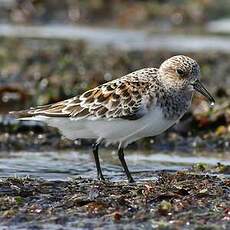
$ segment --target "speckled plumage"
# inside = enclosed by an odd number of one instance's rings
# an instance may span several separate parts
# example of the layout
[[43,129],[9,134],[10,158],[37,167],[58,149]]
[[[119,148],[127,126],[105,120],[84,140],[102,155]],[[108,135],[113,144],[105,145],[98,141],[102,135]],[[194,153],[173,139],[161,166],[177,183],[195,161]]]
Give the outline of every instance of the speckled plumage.
[[150,90],[155,88],[155,83],[157,80],[157,69],[151,68],[145,68],[147,69],[138,70],[123,77],[106,83],[88,91],[79,96],[60,102],[49,105],[42,106],[24,111],[23,113],[30,116],[37,115],[54,116],[67,117],[81,119],[85,118],[92,119],[98,119],[105,118],[110,120],[119,118],[128,119],[136,118],[137,119],[144,115],[150,105],[151,105],[154,98],[155,90],[151,91]]
[[[186,112],[190,105],[194,88],[214,101],[211,96],[199,81],[200,75],[200,71],[199,66],[196,61],[188,57],[182,55],[178,55],[171,58],[162,63],[159,69],[155,68],[147,68],[141,69],[122,77],[99,86],[73,98],[49,105],[45,105],[14,113],[19,117],[25,119],[31,119],[45,121],[48,125],[56,127],[69,139],[86,138],[90,138],[97,139],[97,143],[104,141],[111,143],[119,143],[119,149],[121,149],[130,143],[142,137],[157,135],[170,127]],[[126,172],[129,178],[132,177]],[[99,169],[98,173],[102,175]]]

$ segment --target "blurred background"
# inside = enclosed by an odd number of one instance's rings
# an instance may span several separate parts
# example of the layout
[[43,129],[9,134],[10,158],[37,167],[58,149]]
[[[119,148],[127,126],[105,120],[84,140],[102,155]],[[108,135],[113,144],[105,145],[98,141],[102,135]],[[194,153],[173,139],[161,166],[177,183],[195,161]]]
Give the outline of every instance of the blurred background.
[[230,86],[230,0],[180,0],[144,1],[132,0],[128,1],[118,0],[62,0],[0,0],[0,131],[1,150],[32,148],[39,149],[43,146],[62,148],[75,146],[77,142],[64,141],[58,132],[36,123],[18,122],[7,115],[9,111],[50,103],[65,99],[81,93],[97,85],[144,67],[158,67],[163,60],[173,55],[180,54],[187,55],[197,60],[201,67],[202,75],[202,80],[218,102],[212,110],[199,94],[194,97],[192,109],[186,114],[181,123],[175,126],[167,132],[154,140],[150,138],[139,143],[143,146],[156,146],[158,142],[161,147],[176,146],[183,148],[186,144],[192,148],[197,145],[213,149],[229,150],[230,114],[229,100]]

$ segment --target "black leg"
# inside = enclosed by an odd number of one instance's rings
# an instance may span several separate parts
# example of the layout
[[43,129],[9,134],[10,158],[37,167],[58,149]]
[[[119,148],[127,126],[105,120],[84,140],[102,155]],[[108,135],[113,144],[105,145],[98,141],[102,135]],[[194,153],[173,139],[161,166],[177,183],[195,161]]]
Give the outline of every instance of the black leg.
[[135,182],[134,181],[134,180],[131,175],[129,171],[128,167],[124,158],[124,155],[123,148],[119,148],[118,150],[118,154],[120,162],[121,162],[122,166],[123,167],[128,179],[129,183]]
[[98,158],[98,153],[99,143],[94,143],[92,147],[93,147],[93,153],[95,160],[96,165],[97,173],[98,180],[105,180],[103,175],[102,172],[100,165],[99,156]]

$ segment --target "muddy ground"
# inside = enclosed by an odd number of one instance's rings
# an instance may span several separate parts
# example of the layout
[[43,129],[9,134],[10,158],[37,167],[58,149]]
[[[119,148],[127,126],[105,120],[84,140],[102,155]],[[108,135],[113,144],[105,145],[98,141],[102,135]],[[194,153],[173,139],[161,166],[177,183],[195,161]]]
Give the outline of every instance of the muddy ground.
[[91,229],[103,227],[114,229],[124,228],[128,229],[137,228],[182,229],[229,229],[230,217],[230,182],[228,178],[205,173],[201,166],[197,166],[194,170],[171,173],[163,172],[155,175],[157,179],[155,180],[138,182],[130,185],[126,182],[101,182],[89,179],[79,178],[68,181],[48,181],[36,179],[11,177],[0,181],[0,220],[2,225],[9,226],[17,225],[19,227],[27,226],[28,229],[42,229],[46,226],[58,226],[62,229],[70,228]]

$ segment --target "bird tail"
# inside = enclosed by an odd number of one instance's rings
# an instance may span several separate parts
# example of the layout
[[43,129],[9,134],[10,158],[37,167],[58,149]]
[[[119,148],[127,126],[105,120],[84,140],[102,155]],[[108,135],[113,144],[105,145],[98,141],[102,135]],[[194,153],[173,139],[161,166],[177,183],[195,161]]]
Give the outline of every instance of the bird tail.
[[25,118],[34,117],[32,116],[39,115],[40,110],[44,110],[50,107],[50,105],[42,105],[44,106],[32,107],[30,108],[25,110],[13,111],[9,112],[9,114],[18,119]]

